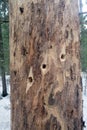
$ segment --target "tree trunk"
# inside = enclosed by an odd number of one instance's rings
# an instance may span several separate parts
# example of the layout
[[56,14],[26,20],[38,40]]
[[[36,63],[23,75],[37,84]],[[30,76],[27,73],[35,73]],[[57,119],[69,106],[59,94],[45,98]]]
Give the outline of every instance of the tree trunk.
[[7,92],[6,82],[5,73],[4,60],[4,55],[3,42],[2,36],[1,23],[0,24],[0,67],[1,71],[2,83],[2,96],[4,97],[8,95]]
[[12,115],[12,130],[82,130],[82,93],[80,73],[80,57],[79,50],[80,46],[79,41],[79,31],[78,8],[78,1],[74,0],[70,1],[70,0],[27,0],[28,1],[22,0],[23,1],[17,0],[10,0],[10,50],[11,84],[11,93]]
[[2,83],[2,96],[4,97],[8,95],[7,90],[6,84],[5,71],[4,66],[1,67],[1,71]]
[[83,11],[83,4],[82,0],[79,0],[79,3],[80,13],[84,12]]

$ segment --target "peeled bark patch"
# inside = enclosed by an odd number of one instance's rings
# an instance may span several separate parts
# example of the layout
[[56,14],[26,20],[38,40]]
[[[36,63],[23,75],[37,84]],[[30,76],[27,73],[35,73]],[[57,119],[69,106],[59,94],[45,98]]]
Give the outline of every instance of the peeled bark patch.
[[29,0],[31,1],[10,0],[10,48],[11,82],[11,93],[12,115],[12,130],[82,130],[82,96],[80,78],[80,63],[79,58],[80,60],[79,50],[80,46],[79,41],[79,32],[78,9],[78,2],[75,0],[70,1],[68,0],[53,0],[55,1],[50,0],[44,1],[46,0]]

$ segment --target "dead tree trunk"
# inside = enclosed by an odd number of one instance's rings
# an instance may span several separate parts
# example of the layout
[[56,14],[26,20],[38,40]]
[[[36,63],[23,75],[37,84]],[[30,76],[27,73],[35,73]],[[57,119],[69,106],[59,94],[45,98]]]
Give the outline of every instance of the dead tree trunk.
[[74,0],[70,1],[71,0],[26,0],[28,1],[22,0],[23,1],[17,0],[10,0],[10,54],[11,76],[11,93],[12,115],[12,130],[82,130],[82,97],[80,75],[80,61],[79,50],[80,46],[79,41],[79,32],[78,9],[78,1]]

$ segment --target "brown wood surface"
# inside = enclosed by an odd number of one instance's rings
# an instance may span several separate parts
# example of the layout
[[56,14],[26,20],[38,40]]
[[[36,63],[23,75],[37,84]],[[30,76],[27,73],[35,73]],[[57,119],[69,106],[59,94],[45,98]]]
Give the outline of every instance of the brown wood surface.
[[11,96],[12,112],[11,110],[12,116],[12,126],[11,130],[82,130],[82,93],[80,73],[80,57],[79,50],[80,52],[79,35],[79,30],[78,7],[78,1],[74,0],[70,1],[71,0],[9,0],[10,8],[10,55],[11,77]]

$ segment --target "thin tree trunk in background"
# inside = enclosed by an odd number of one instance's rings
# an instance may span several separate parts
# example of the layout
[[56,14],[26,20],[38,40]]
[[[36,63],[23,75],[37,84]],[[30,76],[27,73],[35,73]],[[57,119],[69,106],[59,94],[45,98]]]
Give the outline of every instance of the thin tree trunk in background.
[[6,84],[5,71],[4,67],[2,65],[1,69],[1,73],[2,81],[2,89],[3,87],[2,92],[2,96],[4,97],[8,95],[7,90]]
[[82,0],[79,0],[80,12],[81,14],[83,11],[83,7]]
[[0,63],[0,67],[2,80],[2,96],[4,97],[8,95],[7,93],[7,89],[6,82],[5,73],[4,60],[4,55],[3,42],[2,35],[1,26],[1,22],[0,25],[0,59],[1,59]]
[[82,90],[80,74],[80,56],[79,51],[80,47],[79,38],[79,31],[78,8],[78,0],[53,0],[55,1],[49,0],[26,0],[28,1],[22,0],[23,1],[17,0],[10,0],[9,5],[10,3],[10,53],[11,87],[12,121],[12,126],[11,130],[82,130]]

